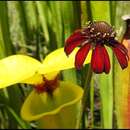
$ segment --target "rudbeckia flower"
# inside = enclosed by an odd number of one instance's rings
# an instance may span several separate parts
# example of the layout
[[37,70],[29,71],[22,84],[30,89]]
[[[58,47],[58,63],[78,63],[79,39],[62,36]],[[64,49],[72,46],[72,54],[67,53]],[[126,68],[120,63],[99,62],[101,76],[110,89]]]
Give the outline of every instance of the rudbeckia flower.
[[[58,75],[59,71],[75,67],[74,66],[74,58],[79,48],[76,48],[69,58],[68,59],[64,52],[64,48],[59,48],[61,49],[58,49],[46,56],[46,58],[41,62],[29,56],[23,55],[13,55],[0,60],[0,89],[10,86],[17,83],[22,83],[31,84],[34,89],[32,91],[28,96],[26,100],[25,100],[21,109],[21,115],[24,120],[29,121],[36,121],[37,123],[37,127],[40,128],[47,128],[45,129],[52,128],[77,128],[78,125],[77,125],[79,121],[77,120],[80,116],[81,100],[83,93],[83,89],[77,85],[70,82],[64,81],[59,80]],[[90,61],[91,54],[90,52],[89,57],[85,62],[85,64],[89,63]]]
[[90,49],[92,49],[91,67],[94,73],[100,73],[105,72],[107,75],[109,72],[111,67],[110,66],[110,61],[109,56],[105,47],[105,45],[112,48],[113,51],[122,69],[126,68],[128,65],[128,54],[127,50],[124,45],[120,44],[115,38],[116,37],[116,33],[112,27],[107,23],[104,21],[97,21],[95,22],[91,22],[85,27],[83,29],[77,30],[66,40],[66,42],[64,50],[67,55],[71,55],[70,54],[74,49],[75,47],[79,46],[81,47],[78,51],[75,57],[75,66],[77,69],[81,69]]

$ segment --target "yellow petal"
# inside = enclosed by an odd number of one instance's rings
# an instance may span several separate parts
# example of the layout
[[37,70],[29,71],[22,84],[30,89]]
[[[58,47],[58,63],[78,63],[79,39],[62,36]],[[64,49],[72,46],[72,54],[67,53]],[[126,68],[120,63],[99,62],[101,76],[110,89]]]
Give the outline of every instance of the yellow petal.
[[59,73],[60,72],[52,72],[54,73],[50,73],[42,75],[37,73],[31,77],[27,79],[20,82],[20,83],[33,84],[39,84],[44,82],[43,77],[43,75],[46,79],[51,80],[55,78]]
[[22,81],[20,81],[20,83],[33,84],[31,85],[35,84],[39,84],[43,82],[43,76],[40,74],[37,73],[35,74],[31,77]]
[[[44,64],[40,67],[42,68],[39,68],[39,73],[43,74],[47,74],[48,73],[62,70],[69,69],[74,67],[75,56],[79,48],[75,48],[75,50],[67,57],[64,51],[64,48],[59,48],[61,49],[58,49],[50,53],[45,59],[42,63]],[[86,64],[90,62],[91,56],[91,51],[90,51],[86,59],[84,64]]]
[[31,57],[23,55],[13,55],[11,56],[10,56],[1,60],[0,61],[0,88],[3,88],[13,84],[18,83],[26,79],[27,79],[32,76],[36,73],[38,69],[41,64],[39,61]]

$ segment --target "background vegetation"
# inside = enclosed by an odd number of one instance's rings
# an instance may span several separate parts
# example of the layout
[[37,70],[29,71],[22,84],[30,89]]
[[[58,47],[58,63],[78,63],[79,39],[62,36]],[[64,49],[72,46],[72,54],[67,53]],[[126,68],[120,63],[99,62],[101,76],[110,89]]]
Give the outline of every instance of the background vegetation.
[[[71,34],[74,30],[84,26],[88,21],[99,20],[103,20],[115,26],[117,33],[117,37],[120,41],[122,37],[125,30],[125,24],[121,17],[121,16],[126,14],[130,14],[130,2],[128,1],[75,1],[7,1],[1,1],[0,4],[0,59],[10,55],[15,54],[24,54],[32,56],[39,60],[43,60],[46,55],[56,49],[64,46],[66,38]],[[122,71],[116,61],[110,48],[109,53],[111,60],[112,68],[110,74],[108,75],[103,74],[99,75],[93,75],[88,103],[86,110],[86,118],[85,123],[80,127],[89,128],[130,128],[130,122],[129,124],[130,114],[130,78],[130,68]],[[35,127],[33,123],[28,123],[22,120],[19,112],[24,100],[29,93],[32,88],[23,84],[18,84],[3,90],[0,90],[0,128],[33,128]],[[77,71],[74,69],[66,70],[61,73],[61,78],[64,80],[68,80],[81,86],[83,86],[85,76],[88,68],[88,64],[81,71]]]

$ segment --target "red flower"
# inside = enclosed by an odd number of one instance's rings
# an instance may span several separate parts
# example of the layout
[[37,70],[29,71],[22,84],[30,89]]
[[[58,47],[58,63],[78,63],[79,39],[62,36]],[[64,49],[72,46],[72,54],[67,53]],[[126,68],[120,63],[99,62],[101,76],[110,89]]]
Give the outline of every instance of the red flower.
[[55,79],[51,80],[46,79],[43,75],[43,80],[44,82],[40,84],[35,85],[34,88],[36,91],[36,92],[40,94],[41,93],[46,92],[51,95],[52,95],[53,91],[57,88],[59,83],[58,79],[58,75]]
[[75,66],[78,70],[79,69],[82,67],[85,60],[87,56],[90,49],[92,49],[91,67],[94,72],[96,73],[100,73],[105,72],[106,74],[109,73],[110,69],[110,63],[109,56],[106,49],[104,45],[111,47],[118,60],[119,64],[120,64],[122,69],[126,68],[128,65],[128,61],[129,57],[128,56],[128,52],[124,45],[119,43],[115,38],[116,34],[113,28],[107,23],[103,21],[99,21],[97,22],[93,22],[89,24],[88,25],[88,26],[83,29],[76,31],[66,40],[66,44],[64,50],[67,55],[69,55],[77,46],[81,46],[81,47],[78,51],[75,58]]

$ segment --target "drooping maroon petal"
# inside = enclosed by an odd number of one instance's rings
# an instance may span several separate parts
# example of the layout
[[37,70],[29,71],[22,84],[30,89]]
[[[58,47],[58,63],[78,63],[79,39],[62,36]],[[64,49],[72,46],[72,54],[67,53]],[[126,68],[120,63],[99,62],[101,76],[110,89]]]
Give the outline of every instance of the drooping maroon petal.
[[82,36],[84,35],[82,35],[80,30],[79,30],[75,32],[66,40],[66,42],[64,50],[67,55],[69,55],[74,49],[76,47],[82,43],[84,40],[85,42],[85,37]]
[[102,48],[102,54],[104,58],[104,71],[107,75],[109,73],[110,69],[110,61],[109,56],[105,47],[103,45]]
[[91,63],[91,67],[94,72],[100,74],[98,73],[102,73],[104,70],[104,58],[102,50],[102,45],[97,43],[96,47],[95,48],[92,53]]
[[77,69],[80,69],[83,65],[84,62],[91,47],[91,44],[88,43],[86,44],[79,49],[76,55],[75,60],[75,65]]
[[122,44],[120,43],[116,40],[112,40],[111,43],[112,43],[112,47],[114,47],[119,48],[124,54],[125,52],[125,54],[129,60],[128,52],[127,48]]
[[[130,39],[126,39],[125,36],[122,41],[122,44],[127,48],[128,52],[128,56],[130,59]],[[130,37],[130,36],[129,35],[129,37]]]
[[124,45],[119,43],[120,44],[115,45],[118,47],[126,53],[128,53],[128,51]]
[[126,54],[121,51],[118,47],[113,47],[113,49],[112,47],[113,51],[115,54],[118,60],[119,64],[120,64],[122,69],[126,68],[128,65],[128,60]]
[[122,44],[117,44],[117,46],[116,47],[120,49],[126,56],[129,61],[128,51],[124,45]]

